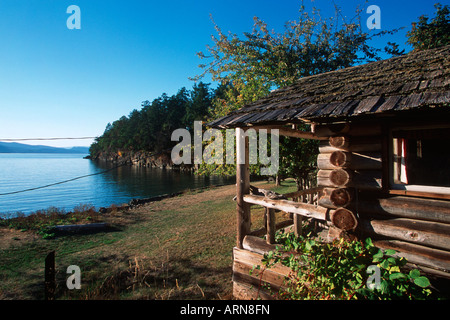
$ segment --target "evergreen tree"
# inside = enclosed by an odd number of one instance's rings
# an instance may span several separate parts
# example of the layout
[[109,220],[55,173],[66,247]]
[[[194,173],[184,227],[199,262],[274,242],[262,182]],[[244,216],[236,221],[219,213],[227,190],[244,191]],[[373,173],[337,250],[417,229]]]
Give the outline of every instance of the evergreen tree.
[[193,121],[198,120],[206,120],[208,116],[213,96],[207,84],[200,82],[190,91],[185,88],[181,88],[175,95],[170,96],[165,93],[152,101],[143,101],[141,105],[141,110],[133,109],[128,116],[123,116],[112,123],[108,123],[103,134],[90,146],[90,153],[93,158],[102,152],[135,151],[146,151],[159,153],[170,149],[174,146],[175,142],[171,141],[171,136],[173,131],[179,128],[189,128],[193,126]]

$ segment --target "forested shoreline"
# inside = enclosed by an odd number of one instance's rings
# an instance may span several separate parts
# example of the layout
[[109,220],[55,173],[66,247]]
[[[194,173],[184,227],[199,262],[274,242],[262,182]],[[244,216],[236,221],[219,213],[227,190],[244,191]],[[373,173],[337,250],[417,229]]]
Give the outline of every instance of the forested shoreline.
[[180,128],[191,129],[195,120],[204,121],[210,117],[212,101],[220,96],[222,88],[211,89],[209,85],[199,81],[190,91],[184,87],[175,94],[170,96],[165,93],[152,101],[147,100],[142,102],[140,110],[135,109],[127,116],[123,116],[112,123],[108,123],[102,136],[96,139],[90,148],[90,154],[92,158],[96,158],[101,152],[106,153],[131,152],[148,152],[157,154],[173,147],[177,142],[171,141],[171,135],[173,131]]

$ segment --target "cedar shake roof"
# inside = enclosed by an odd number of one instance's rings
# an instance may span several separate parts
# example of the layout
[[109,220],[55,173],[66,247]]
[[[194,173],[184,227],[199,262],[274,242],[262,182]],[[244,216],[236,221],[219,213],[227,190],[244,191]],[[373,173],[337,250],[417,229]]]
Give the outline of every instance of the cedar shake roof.
[[275,90],[265,97],[208,124],[209,126],[221,128],[269,124],[297,123],[307,121],[324,122],[371,114],[397,113],[407,110],[418,110],[432,108],[449,111],[450,99],[450,45],[440,48],[415,52],[398,57],[347,68],[299,79],[295,84]]

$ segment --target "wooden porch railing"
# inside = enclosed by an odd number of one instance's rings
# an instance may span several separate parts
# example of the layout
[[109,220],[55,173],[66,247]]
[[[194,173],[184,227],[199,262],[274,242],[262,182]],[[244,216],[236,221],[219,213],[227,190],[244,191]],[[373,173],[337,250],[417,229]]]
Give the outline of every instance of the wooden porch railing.
[[[261,205],[266,208],[266,222],[264,227],[267,234],[267,242],[274,243],[276,229],[282,227],[289,222],[276,223],[275,210],[278,210],[293,214],[293,222],[296,234],[301,233],[301,224],[303,217],[313,218],[322,220],[326,220],[327,209],[317,205],[317,201],[318,197],[316,195],[320,190],[316,188],[290,193],[284,196],[286,199],[271,199],[267,197],[259,195],[250,195],[250,188],[249,155],[249,139],[245,133],[245,129],[237,127],[236,132],[236,187],[237,221],[237,241],[236,245],[238,249],[242,249],[245,236],[251,234],[251,221],[250,206],[253,204]],[[307,199],[306,202],[293,201],[301,199]]]
[[[277,198],[284,198],[282,199],[273,199],[260,195],[252,195],[248,194],[243,196],[243,201],[248,204],[253,205],[259,205],[265,207],[265,212],[264,227],[247,233],[250,235],[259,236],[266,234],[266,240],[269,245],[275,243],[275,234],[277,230],[293,225],[295,234],[300,235],[302,231],[302,224],[303,218],[312,218],[320,220],[326,220],[327,209],[317,205],[318,197],[318,193],[324,188],[320,187],[316,188],[308,189],[285,194]],[[276,223],[276,210],[292,214],[293,219]]]

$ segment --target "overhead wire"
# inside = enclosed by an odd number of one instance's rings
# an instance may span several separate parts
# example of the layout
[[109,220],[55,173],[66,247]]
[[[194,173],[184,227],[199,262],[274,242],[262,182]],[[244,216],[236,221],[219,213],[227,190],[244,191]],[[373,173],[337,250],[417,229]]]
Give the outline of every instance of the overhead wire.
[[[126,164],[122,163],[118,165],[106,170],[99,172],[91,174],[80,176],[66,180],[41,186],[15,191],[3,193],[0,193],[0,196],[4,196],[37,190],[49,187],[66,183],[80,179],[92,176],[103,174],[110,171],[114,170]],[[94,139],[99,137],[54,137],[50,138],[12,138],[8,138],[4,139],[0,138],[0,141],[22,141],[45,140],[73,140],[90,139]]]
[[53,137],[51,138],[0,138],[0,141],[6,142],[21,141],[27,141],[50,140],[76,140],[91,139],[95,139],[99,137]]
[[[91,174],[81,176],[58,182],[32,188],[4,193],[0,193],[0,196],[4,196],[37,190],[53,186],[62,184],[83,178],[103,174],[110,171],[114,170],[122,166],[126,165],[126,162],[123,162],[109,169],[99,172]],[[65,140],[69,139],[73,140],[80,139],[86,139],[99,138],[97,137],[75,137],[77,138],[71,137],[64,138],[58,137],[52,138],[31,138],[9,139],[0,139],[0,141],[14,141],[37,140]],[[159,154],[157,152],[151,155]],[[164,150],[166,151],[170,149]]]
[[45,185],[22,190],[15,191],[4,193],[0,193],[0,197],[1,196],[16,194],[41,189],[53,186],[62,184],[84,178],[97,175],[103,174],[110,171],[114,170],[120,167],[125,165],[127,163],[122,163],[118,165],[106,170],[99,172],[91,174],[81,176],[62,181]]

